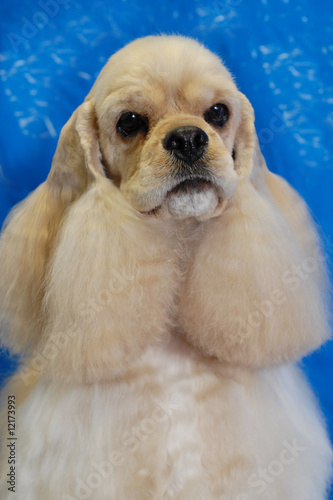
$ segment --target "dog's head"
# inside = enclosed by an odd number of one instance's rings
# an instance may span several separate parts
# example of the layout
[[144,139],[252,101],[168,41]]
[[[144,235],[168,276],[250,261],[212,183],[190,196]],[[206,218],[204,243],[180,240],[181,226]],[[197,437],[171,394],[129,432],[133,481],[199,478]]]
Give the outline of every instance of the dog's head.
[[[217,57],[195,41],[181,37],[160,36],[139,39],[113,55],[101,72],[85,101],[74,113],[62,130],[50,173],[45,183],[11,213],[0,243],[0,292],[3,341],[17,351],[28,349],[36,370],[40,366],[68,379],[96,381],[123,373],[148,344],[164,337],[170,329],[170,319],[177,331],[206,354],[231,363],[259,366],[288,361],[319,345],[328,333],[324,303],[326,282],[325,267],[316,234],[303,202],[285,182],[269,173],[259,149],[254,127],[253,110],[247,99],[237,89],[228,71]],[[297,266],[308,266],[309,258],[314,260],[313,269],[297,281]],[[178,236],[185,227],[194,232],[184,238]]]
[[226,205],[228,199],[235,193],[239,179],[249,175],[252,167],[254,140],[253,110],[245,96],[238,91],[229,73],[216,56],[193,40],[180,37],[148,37],[133,42],[112,56],[101,72],[84,103],[71,118],[55,159],[55,176],[59,176],[62,170],[57,159],[70,139],[71,131],[76,130],[83,142],[87,136],[91,142],[83,151],[90,168],[110,178],[135,210],[161,218],[183,219],[191,217],[201,220],[220,214]]
[[179,37],[149,37],[132,43],[112,57],[101,73],[87,99],[96,111],[103,162],[107,174],[117,182],[121,191],[135,209],[141,212],[176,218],[195,217],[201,219],[220,214],[230,197],[235,193],[239,177],[249,175],[252,165],[254,139],[253,110],[247,99],[237,89],[229,73],[216,56],[195,41]]

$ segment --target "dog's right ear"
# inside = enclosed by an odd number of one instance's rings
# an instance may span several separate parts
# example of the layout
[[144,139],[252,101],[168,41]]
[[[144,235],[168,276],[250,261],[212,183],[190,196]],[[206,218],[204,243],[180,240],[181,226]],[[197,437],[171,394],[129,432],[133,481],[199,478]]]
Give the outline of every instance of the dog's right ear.
[[5,222],[0,242],[0,318],[1,322],[0,341],[14,352],[20,352],[35,344],[39,337],[43,322],[41,314],[41,304],[44,293],[44,278],[54,241],[64,213],[69,205],[81,195],[98,176],[104,175],[101,163],[94,106],[91,101],[85,101],[74,113],[62,130],[48,179],[26,199],[14,208]]

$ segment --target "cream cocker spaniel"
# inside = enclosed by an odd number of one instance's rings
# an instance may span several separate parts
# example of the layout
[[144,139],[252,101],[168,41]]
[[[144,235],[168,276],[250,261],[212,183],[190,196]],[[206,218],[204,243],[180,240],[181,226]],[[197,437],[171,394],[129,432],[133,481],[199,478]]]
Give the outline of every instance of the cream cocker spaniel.
[[[218,57],[191,39],[175,36],[140,38],[113,55],[99,75],[90,93],[63,128],[48,179],[12,211],[5,225],[0,245],[2,343],[23,356],[21,368],[4,390],[2,422],[1,499],[28,500],[326,500],[332,452],[320,411],[302,373],[293,363],[328,339],[328,285],[325,258],[304,202],[284,180],[268,171],[258,146],[252,107]],[[7,428],[7,396],[13,397],[17,421],[15,467],[10,470]]]

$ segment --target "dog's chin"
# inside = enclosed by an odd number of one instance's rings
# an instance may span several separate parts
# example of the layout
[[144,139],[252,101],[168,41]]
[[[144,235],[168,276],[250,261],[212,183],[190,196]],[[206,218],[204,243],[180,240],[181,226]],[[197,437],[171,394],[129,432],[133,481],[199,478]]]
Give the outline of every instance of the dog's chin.
[[222,200],[221,196],[217,187],[209,180],[202,178],[195,178],[182,181],[167,192],[161,204],[152,210],[146,213],[151,216],[157,217],[163,219],[173,219],[177,220],[194,219],[201,221],[214,217],[220,214],[224,209],[226,202]]

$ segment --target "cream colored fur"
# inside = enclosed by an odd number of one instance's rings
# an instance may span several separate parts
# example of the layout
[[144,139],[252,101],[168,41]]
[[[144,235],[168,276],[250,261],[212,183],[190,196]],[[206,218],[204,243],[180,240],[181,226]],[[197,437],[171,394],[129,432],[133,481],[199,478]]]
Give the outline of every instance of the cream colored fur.
[[[10,214],[0,241],[1,342],[22,355],[22,367],[3,392],[1,478],[0,495],[5,500],[14,498],[7,488],[6,395],[17,395],[17,500],[129,499],[200,500],[326,500],[333,454],[320,413],[301,372],[291,365],[329,338],[327,260],[304,202],[284,180],[268,171],[257,142],[252,108],[218,58],[196,42],[187,38],[162,36],[139,39],[112,56],[87,97],[63,129],[48,179]],[[200,127],[210,139],[204,161],[212,182],[205,195],[189,194],[170,203],[169,193],[176,186],[175,165],[163,146],[163,138],[174,128],[188,125]],[[120,114],[129,110],[148,117],[149,132],[125,140],[115,131]],[[230,118],[221,130],[204,121],[204,111],[219,101],[229,106]],[[192,217],[175,215],[181,205],[190,201]]]

